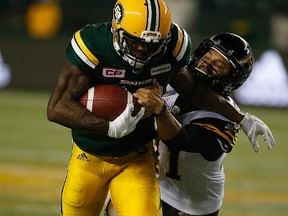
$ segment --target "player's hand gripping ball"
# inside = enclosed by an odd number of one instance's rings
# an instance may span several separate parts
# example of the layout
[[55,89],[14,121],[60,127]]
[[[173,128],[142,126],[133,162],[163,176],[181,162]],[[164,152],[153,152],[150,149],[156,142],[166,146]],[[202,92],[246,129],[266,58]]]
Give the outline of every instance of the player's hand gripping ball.
[[[124,88],[113,84],[101,84],[103,85],[98,85],[90,88],[81,98],[81,99],[78,101],[90,111],[99,117],[112,121],[116,118],[123,112],[127,105],[128,94],[132,94]],[[131,116],[135,116],[141,109],[141,105],[137,101],[137,99],[133,96],[134,109]]]

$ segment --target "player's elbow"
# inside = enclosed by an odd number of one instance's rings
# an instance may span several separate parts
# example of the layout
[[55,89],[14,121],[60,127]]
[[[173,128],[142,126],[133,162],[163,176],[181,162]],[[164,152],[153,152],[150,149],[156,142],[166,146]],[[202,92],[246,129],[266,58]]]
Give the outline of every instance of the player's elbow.
[[51,109],[47,108],[47,113],[46,111],[47,117],[47,119],[52,122],[56,121],[55,120],[55,115],[53,111]]
[[55,105],[49,104],[48,104],[46,112],[47,118],[49,121],[53,122],[57,122],[58,117],[56,116],[58,116],[57,107]]

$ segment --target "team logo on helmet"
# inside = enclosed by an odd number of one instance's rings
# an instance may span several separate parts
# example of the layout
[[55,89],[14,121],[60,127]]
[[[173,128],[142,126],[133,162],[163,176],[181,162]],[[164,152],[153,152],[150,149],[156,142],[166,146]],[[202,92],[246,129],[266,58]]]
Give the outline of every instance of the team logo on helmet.
[[253,64],[253,57],[250,53],[250,55],[245,56],[243,59],[239,60],[240,65],[243,65],[248,64],[249,67],[248,70],[252,70]]
[[117,24],[120,24],[122,21],[124,14],[124,9],[122,5],[122,4],[119,3],[115,5],[113,13],[114,19]]

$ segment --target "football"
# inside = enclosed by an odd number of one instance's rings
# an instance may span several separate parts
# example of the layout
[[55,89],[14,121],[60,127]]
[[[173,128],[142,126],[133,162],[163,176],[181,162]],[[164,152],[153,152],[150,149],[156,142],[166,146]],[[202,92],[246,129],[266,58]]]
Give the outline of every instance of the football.
[[[129,91],[117,85],[111,84],[101,84],[103,85],[98,85],[90,88],[81,98],[79,102],[84,106],[90,111],[99,117],[104,118],[110,121],[112,121],[120,115],[125,109],[127,104],[127,100],[128,94],[133,95]],[[133,97],[134,110],[133,110],[132,116],[134,116],[141,110],[141,105],[137,102],[137,98]]]

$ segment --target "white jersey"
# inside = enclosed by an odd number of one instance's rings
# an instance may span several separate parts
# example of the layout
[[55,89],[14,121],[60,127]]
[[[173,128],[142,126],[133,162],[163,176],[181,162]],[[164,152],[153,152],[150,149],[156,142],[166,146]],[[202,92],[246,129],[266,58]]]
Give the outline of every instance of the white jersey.
[[179,210],[189,214],[196,215],[206,214],[214,212],[220,208],[224,194],[224,173],[222,163],[227,153],[224,153],[217,161],[209,162],[203,158],[200,153],[193,153],[180,151],[178,157],[178,175],[180,176],[180,180],[176,180],[168,177],[165,175],[169,172],[170,158],[170,153],[166,145],[160,142],[159,147],[159,151],[160,155],[159,160],[159,176],[158,178],[160,186],[161,195],[161,199],[170,205]]
[[[161,199],[171,206],[185,213],[193,215],[200,215],[212,213],[220,209],[224,193],[224,182],[225,178],[223,166],[223,161],[226,156],[224,149],[221,157],[214,161],[208,161],[199,153],[195,153],[184,151],[169,151],[167,146],[162,142],[160,140],[159,147],[159,165],[158,169],[159,175],[159,180],[161,195]],[[184,125],[189,125],[192,120],[207,118],[222,122],[222,121],[229,122],[229,120],[216,113],[202,110],[196,110],[176,117],[178,121]],[[177,95],[171,94],[168,98],[164,98],[170,109],[173,108]],[[217,139],[220,145],[221,145],[221,141]],[[235,125],[236,127],[240,125]]]

